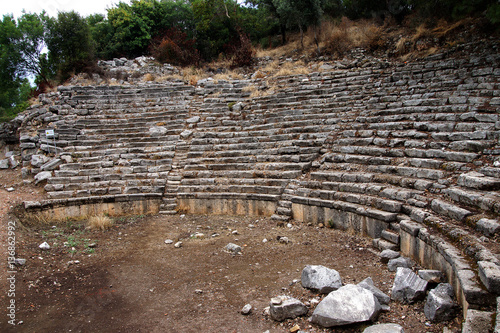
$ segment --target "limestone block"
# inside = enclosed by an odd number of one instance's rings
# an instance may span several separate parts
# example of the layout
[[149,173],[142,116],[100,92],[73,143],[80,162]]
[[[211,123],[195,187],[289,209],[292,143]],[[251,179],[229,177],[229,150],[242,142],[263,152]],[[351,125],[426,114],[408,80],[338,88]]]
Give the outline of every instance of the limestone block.
[[332,327],[352,324],[356,323],[376,320],[381,310],[381,305],[375,296],[369,291],[359,286],[349,284],[332,292],[321,301],[316,308],[310,320],[314,323],[324,327]]
[[273,320],[278,321],[282,321],[286,319],[292,319],[307,314],[308,308],[301,302],[297,299],[287,296],[278,296],[280,297],[273,298],[270,303],[270,315]]
[[342,283],[340,275],[336,270],[327,268],[323,266],[317,265],[308,265],[303,269],[301,277],[302,287],[310,289],[317,290],[321,293],[326,294],[341,287]]
[[458,304],[453,300],[454,293],[453,288],[450,284],[446,283],[438,284],[438,287],[430,291],[424,306],[424,313],[427,319],[436,322],[448,321],[454,318],[456,314],[458,308]]
[[490,292],[499,295],[500,293],[500,267],[493,263],[486,261],[479,261],[478,264],[479,272],[479,276],[482,282]]
[[425,292],[427,288],[427,281],[424,280],[418,277],[411,269],[407,268],[399,267],[396,272],[396,276],[394,282],[392,290],[391,299],[401,302],[406,303],[412,303],[421,299],[425,296]]

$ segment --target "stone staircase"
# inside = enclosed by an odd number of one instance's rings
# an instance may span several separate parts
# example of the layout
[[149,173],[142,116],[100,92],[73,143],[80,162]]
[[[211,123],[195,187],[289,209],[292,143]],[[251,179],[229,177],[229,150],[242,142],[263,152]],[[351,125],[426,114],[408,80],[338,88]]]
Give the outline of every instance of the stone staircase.
[[[267,205],[253,210],[268,213],[280,224],[293,220],[318,223],[345,230],[352,230],[372,238],[374,246],[380,249],[400,249],[430,267],[446,271],[465,307],[479,308],[484,305],[477,298],[486,288],[490,294],[500,294],[496,284],[500,264],[497,240],[499,230],[500,190],[500,55],[472,56],[468,59],[455,59],[437,55],[423,61],[395,64],[388,68],[370,67],[274,78],[227,81],[207,81],[195,87],[179,82],[138,86],[63,87],[25,121],[25,132],[22,136],[25,175],[41,171],[30,166],[31,157],[39,149],[56,151],[53,143],[40,132],[35,138],[27,129],[48,119],[55,129],[58,156],[65,161],[53,171],[45,186],[49,199],[58,201],[118,196],[124,200],[142,195],[159,196],[161,200],[159,211],[164,214],[174,214],[188,207],[205,206],[209,213],[250,212],[241,207],[241,202],[263,202]],[[250,98],[251,89],[273,92]],[[486,271],[484,263],[492,264],[494,269]]]

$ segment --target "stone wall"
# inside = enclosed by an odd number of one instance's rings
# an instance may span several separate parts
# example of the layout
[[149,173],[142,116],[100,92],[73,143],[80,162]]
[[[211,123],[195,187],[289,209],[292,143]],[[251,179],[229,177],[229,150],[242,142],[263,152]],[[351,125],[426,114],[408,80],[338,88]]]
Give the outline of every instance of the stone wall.
[[[375,247],[399,249],[425,267],[441,269],[455,288],[457,297],[465,308],[485,308],[500,291],[497,237],[499,231],[500,189],[500,55],[493,53],[460,58],[439,54],[412,63],[359,62],[359,67],[331,69],[306,75],[228,81],[202,80],[195,86],[180,81],[114,86],[65,86],[41,98],[41,103],[22,117],[21,140],[24,176],[46,181],[47,201],[25,204],[31,212],[51,210],[70,215],[103,211],[121,213],[122,202],[148,202],[145,206],[135,205],[134,211],[170,214],[180,211],[207,214],[271,215],[279,224],[291,219],[355,231],[373,238]],[[45,128],[55,129],[55,141],[45,136]],[[43,158],[50,152],[58,152],[50,161]]]

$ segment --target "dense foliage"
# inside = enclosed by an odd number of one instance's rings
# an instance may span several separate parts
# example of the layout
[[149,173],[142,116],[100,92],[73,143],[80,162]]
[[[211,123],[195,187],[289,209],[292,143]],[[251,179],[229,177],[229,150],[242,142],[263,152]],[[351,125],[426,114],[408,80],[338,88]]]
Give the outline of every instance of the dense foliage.
[[153,55],[158,61],[187,66],[221,57],[232,60],[232,66],[244,66],[252,64],[252,46],[257,44],[266,47],[286,42],[288,32],[303,32],[311,28],[316,37],[321,22],[346,16],[350,19],[375,18],[382,20],[389,16],[400,22],[410,16],[417,24],[435,22],[439,19],[455,20],[470,15],[484,16],[493,24],[500,24],[500,5],[497,0],[271,0],[247,0],[244,4],[235,0],[132,0],[128,2],[121,2],[108,10],[106,15],[97,14],[83,17],[74,12],[61,12],[55,17],[49,17],[43,12],[39,14],[25,13],[16,20],[11,16],[4,16],[0,24],[0,115],[2,119],[10,117],[26,106],[31,90],[28,78],[38,86],[38,91],[65,80],[75,73],[95,70],[96,59],[111,59],[115,57],[131,58],[143,55]]

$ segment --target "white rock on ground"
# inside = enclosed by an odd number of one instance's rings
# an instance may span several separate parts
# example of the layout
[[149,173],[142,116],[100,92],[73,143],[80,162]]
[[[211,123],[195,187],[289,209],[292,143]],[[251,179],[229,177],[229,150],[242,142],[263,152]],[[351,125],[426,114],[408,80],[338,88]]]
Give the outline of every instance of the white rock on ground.
[[39,245],[39,248],[43,250],[49,250],[51,247],[50,246],[47,242],[43,242],[43,243]]
[[326,294],[332,291],[339,289],[342,285],[340,274],[336,270],[332,269],[319,265],[308,265],[302,270],[301,280],[302,286],[309,289],[316,290],[322,293]]
[[350,284],[333,291],[324,298],[316,308],[311,318],[311,322],[324,327],[331,327],[376,320],[381,310],[381,306],[376,297],[369,291],[359,286]]
[[270,303],[270,316],[273,320],[278,321],[282,321],[286,319],[293,319],[300,316],[307,315],[308,309],[300,300],[287,296],[280,296],[272,299]]
[[241,254],[241,248],[240,246],[233,243],[228,243],[224,249],[226,253],[227,252],[230,253],[234,255],[239,254]]
[[248,315],[250,314],[252,310],[252,306],[250,304],[247,304],[242,308],[241,313],[244,315]]

